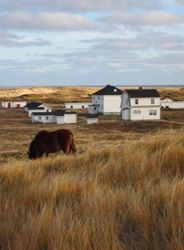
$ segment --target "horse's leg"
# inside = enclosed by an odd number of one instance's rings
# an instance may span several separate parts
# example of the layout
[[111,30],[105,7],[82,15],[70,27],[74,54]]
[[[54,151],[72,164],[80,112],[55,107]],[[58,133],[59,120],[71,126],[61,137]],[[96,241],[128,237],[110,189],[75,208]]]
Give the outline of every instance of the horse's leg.
[[70,140],[68,140],[63,148],[63,152],[66,154],[69,154],[70,152]]

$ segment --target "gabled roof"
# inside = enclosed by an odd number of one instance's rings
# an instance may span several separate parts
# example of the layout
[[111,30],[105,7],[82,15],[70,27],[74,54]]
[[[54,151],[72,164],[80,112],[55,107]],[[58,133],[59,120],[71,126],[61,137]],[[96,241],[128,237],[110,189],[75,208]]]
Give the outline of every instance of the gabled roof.
[[63,110],[55,110],[57,111],[49,112],[33,112],[32,115],[37,116],[64,116],[64,114],[76,114],[76,112],[70,112]]
[[124,91],[129,95],[130,98],[145,98],[149,97],[147,98],[152,97],[160,97],[160,96],[157,90],[155,89],[144,89],[141,88],[137,89],[128,89]]
[[30,103],[26,103],[28,104],[24,107],[30,109],[35,109],[44,103],[38,102],[32,102]]
[[28,108],[29,111],[34,110],[44,110],[44,107],[38,107],[40,106],[33,108]]
[[92,94],[93,95],[120,95],[124,92],[122,90],[110,85],[108,85],[103,88]]
[[32,115],[35,116],[53,116],[53,112],[33,112]]
[[90,118],[98,118],[98,114],[87,114],[87,116],[85,117]]

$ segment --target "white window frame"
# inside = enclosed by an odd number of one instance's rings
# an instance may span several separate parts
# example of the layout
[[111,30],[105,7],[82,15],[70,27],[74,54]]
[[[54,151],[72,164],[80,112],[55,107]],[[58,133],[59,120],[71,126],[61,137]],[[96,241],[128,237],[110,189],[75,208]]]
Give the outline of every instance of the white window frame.
[[136,115],[140,115],[141,114],[141,110],[133,110],[133,114]]
[[157,114],[157,110],[149,110],[149,115],[152,116],[156,116]]
[[135,100],[135,104],[139,104],[139,99],[136,98]]
[[153,98],[151,98],[151,104],[155,104],[155,99]]

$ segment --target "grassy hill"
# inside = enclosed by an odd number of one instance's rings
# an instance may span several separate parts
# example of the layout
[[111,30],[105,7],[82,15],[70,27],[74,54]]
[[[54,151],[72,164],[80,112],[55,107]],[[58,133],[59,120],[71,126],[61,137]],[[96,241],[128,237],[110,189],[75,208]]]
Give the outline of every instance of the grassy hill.
[[21,160],[23,161],[12,160],[0,166],[0,243],[1,249],[15,249],[19,250],[28,249],[34,250],[43,249],[84,249],[88,250],[137,249],[153,249],[157,250],[161,249],[174,250],[183,249],[184,237],[184,219],[183,215],[184,207],[184,130],[168,130],[144,136],[137,140],[127,140],[112,141],[102,147],[96,144],[82,151],[82,142],[79,146],[79,153],[75,156],[58,155],[34,161]]

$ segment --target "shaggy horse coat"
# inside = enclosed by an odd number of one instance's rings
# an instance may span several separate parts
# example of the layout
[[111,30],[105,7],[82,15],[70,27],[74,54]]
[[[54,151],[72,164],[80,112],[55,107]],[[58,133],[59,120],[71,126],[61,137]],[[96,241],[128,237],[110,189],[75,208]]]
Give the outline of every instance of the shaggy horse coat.
[[62,129],[50,132],[45,130],[40,131],[35,137],[32,141],[30,145],[28,154],[30,159],[36,159],[42,157],[45,153],[48,157],[49,153],[53,153],[58,151],[63,150],[63,152],[68,154],[69,153],[73,152],[74,153],[76,152],[76,148],[74,143],[74,139],[73,135],[71,131],[66,129]]

